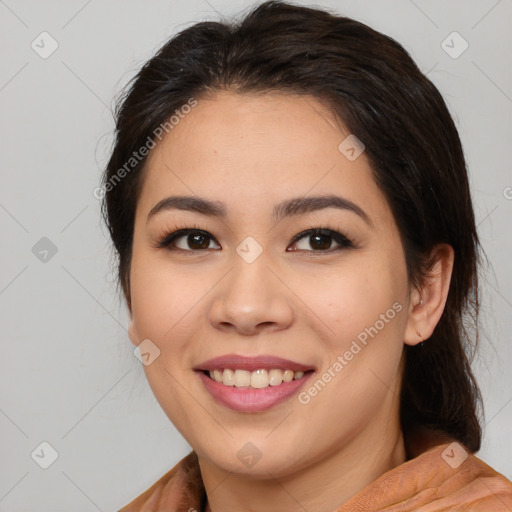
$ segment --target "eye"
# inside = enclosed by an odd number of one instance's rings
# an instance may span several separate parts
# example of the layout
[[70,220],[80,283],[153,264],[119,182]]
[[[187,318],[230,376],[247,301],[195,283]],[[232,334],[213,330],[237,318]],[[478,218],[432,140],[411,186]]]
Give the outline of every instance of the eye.
[[210,242],[213,241],[213,237],[207,232],[203,230],[195,228],[189,228],[179,229],[179,228],[166,235],[157,243],[157,248],[165,248],[169,250],[196,251],[210,249]]
[[[313,252],[331,252],[333,242],[338,244],[339,247],[333,249],[336,250],[354,247],[352,241],[342,234],[333,230],[322,228],[313,228],[299,233],[294,239],[293,244],[297,245],[297,242],[305,239],[302,243],[303,247],[299,247],[299,250],[303,250]],[[310,249],[306,246],[308,245],[313,249]]]
[[[219,245],[215,240],[212,235],[196,226],[186,228],[184,227],[176,226],[172,231],[165,234],[161,238],[156,244],[156,248],[164,248],[171,251],[177,251],[194,252],[212,249],[211,242],[215,243],[217,247],[212,247],[215,249],[220,249]],[[303,245],[290,250],[292,251],[323,252],[331,252],[342,249],[355,247],[353,242],[340,232],[325,228],[311,228],[298,234],[292,241],[292,245]],[[333,244],[339,245],[333,249]]]

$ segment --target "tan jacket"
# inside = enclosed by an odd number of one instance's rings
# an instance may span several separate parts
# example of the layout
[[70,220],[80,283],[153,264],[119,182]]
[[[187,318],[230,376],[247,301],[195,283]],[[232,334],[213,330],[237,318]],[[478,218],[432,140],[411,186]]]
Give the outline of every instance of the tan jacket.
[[[512,482],[494,470],[444,433],[422,430],[406,443],[407,461],[385,473],[333,512],[471,512],[512,512]],[[119,512],[203,512],[206,500],[206,495],[196,454],[193,450],[151,487]]]

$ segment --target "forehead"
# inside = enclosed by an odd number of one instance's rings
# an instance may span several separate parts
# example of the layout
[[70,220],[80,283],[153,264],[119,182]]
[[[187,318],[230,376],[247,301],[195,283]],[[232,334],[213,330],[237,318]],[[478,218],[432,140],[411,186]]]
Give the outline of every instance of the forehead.
[[[198,99],[196,106],[175,125],[153,152],[153,156],[163,152],[186,161],[222,159],[224,165],[232,164],[238,166],[243,163],[238,160],[239,155],[254,156],[258,163],[265,162],[267,167],[279,165],[283,161],[289,162],[300,161],[306,155],[309,161],[316,159],[320,162],[328,149],[339,140],[342,134],[331,111],[321,104],[316,98],[282,93],[244,94],[222,92],[206,99]],[[250,162],[245,160],[244,167],[249,166]],[[280,159],[278,153],[283,153]]]
[[139,206],[147,211],[166,195],[177,194],[197,195],[222,201],[239,209],[268,204],[269,208],[283,198],[311,194],[317,195],[337,192],[365,204],[382,203],[383,198],[373,178],[372,170],[364,153],[354,160],[349,159],[339,148],[349,133],[324,103],[314,97],[277,93],[267,93],[263,95],[246,95],[224,92],[207,99],[198,98],[196,106],[178,122],[151,152],[148,158]]

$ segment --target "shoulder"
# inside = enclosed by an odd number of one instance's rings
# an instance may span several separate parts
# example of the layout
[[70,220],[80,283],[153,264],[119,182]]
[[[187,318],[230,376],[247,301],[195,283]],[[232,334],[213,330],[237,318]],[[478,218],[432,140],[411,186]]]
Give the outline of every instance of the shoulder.
[[187,512],[191,509],[202,510],[205,499],[205,492],[201,476],[196,452],[192,451],[144,492],[117,512],[154,512],[166,510],[181,511]]
[[[512,482],[506,477],[488,465],[474,454],[468,454],[467,460],[460,464],[460,478],[468,482],[464,485],[463,489],[468,505],[467,510],[476,512],[499,511],[508,512],[512,510]],[[447,446],[445,450],[444,456],[447,457],[451,456],[453,447]]]
[[407,466],[414,467],[419,472],[416,482],[419,492],[413,497],[411,501],[417,500],[421,494],[424,501],[421,505],[431,505],[433,511],[463,510],[467,512],[510,512],[512,508],[512,482],[502,474],[495,470],[461,444],[452,440],[452,442],[444,443],[430,449],[402,466],[407,471]]
[[409,460],[385,473],[338,509],[337,512],[361,512],[369,510],[399,510],[403,512],[416,512],[421,509],[434,512],[460,511],[469,512],[510,512],[512,508],[512,482],[503,475],[496,471],[460,444],[452,439],[452,441],[436,445],[417,455]]

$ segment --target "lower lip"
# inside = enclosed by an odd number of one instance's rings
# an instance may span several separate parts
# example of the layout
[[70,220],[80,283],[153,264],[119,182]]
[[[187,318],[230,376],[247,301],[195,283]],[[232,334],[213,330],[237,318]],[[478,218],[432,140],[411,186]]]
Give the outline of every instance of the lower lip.
[[206,388],[216,401],[234,410],[241,412],[260,412],[268,409],[284,401],[296,393],[314,373],[313,371],[305,373],[302,378],[293,380],[289,382],[284,382],[277,386],[269,386],[265,388],[260,388],[227,386],[212,379],[201,371],[198,371],[199,376]]

